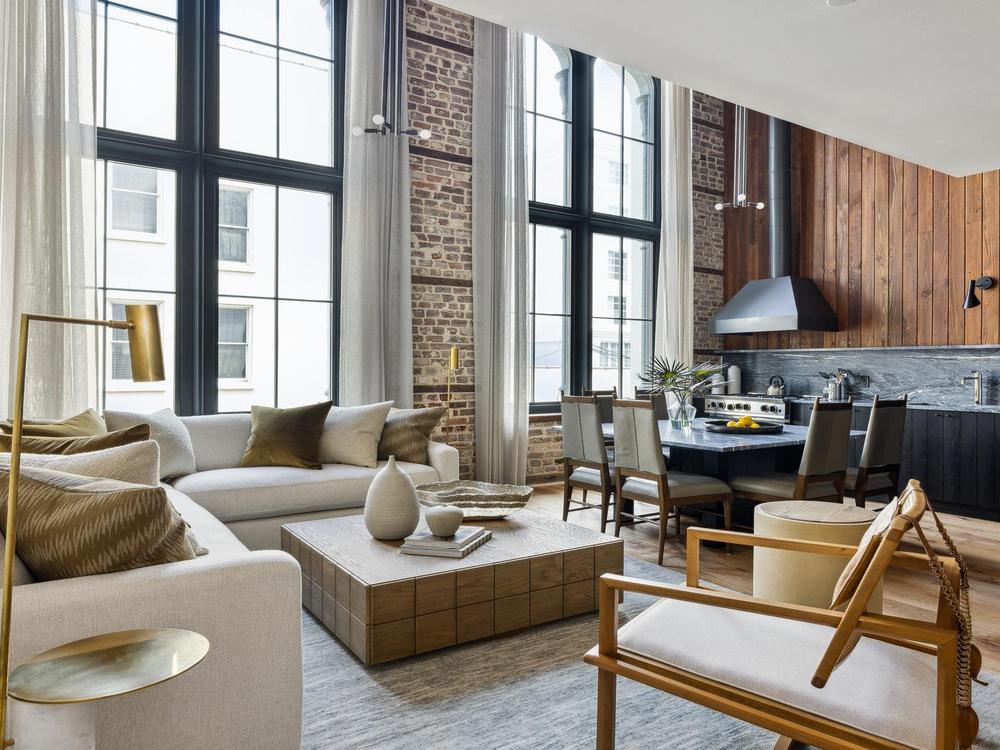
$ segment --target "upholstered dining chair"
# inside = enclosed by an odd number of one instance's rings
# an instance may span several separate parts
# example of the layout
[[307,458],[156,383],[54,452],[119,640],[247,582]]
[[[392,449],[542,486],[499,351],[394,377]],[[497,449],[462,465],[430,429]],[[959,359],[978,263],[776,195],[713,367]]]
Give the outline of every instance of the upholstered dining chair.
[[669,418],[668,412],[667,397],[665,393],[661,392],[655,393],[648,389],[642,389],[636,388],[634,397],[638,400],[649,400],[653,402],[656,416],[658,420],[665,420]]
[[583,389],[583,395],[586,397],[596,397],[599,404],[602,422],[609,423],[613,420],[613,401],[618,398],[617,386],[610,389]]
[[907,397],[897,400],[882,400],[876,395],[872,407],[858,468],[849,467],[846,472],[844,495],[853,498],[859,507],[865,507],[866,499],[874,497],[884,497],[890,500],[897,492],[899,471],[902,455],[907,408]]
[[853,409],[852,402],[821,402],[816,398],[808,428],[806,441],[797,473],[775,472],[737,476],[728,481],[736,496],[755,501],[792,500],[816,500],[843,501]]
[[[971,747],[978,730],[978,719],[971,703],[971,681],[976,678],[978,653],[971,642],[972,628],[966,605],[968,583],[959,554],[935,515],[952,557],[937,556],[918,527],[928,503],[919,483],[912,481],[902,495],[887,506],[859,547],[694,528],[688,530],[687,585],[668,585],[607,574],[599,582],[599,643],[583,658],[598,669],[597,750],[614,749],[617,677],[626,677],[779,734],[775,749],[798,747],[800,743],[840,750],[952,750]],[[768,601],[701,585],[699,556],[701,540],[850,558],[828,609]],[[868,613],[865,608],[889,566],[934,572],[942,589],[935,622]],[[654,596],[660,600],[619,628],[618,600],[624,591]],[[897,551],[901,538],[912,529],[921,537],[926,554]]]
[[[615,492],[615,535],[619,536],[623,518],[639,522],[657,523],[659,528],[658,547],[658,563],[662,565],[669,517],[673,514],[678,539],[681,534],[681,507],[721,502],[726,528],[731,528],[732,491],[725,482],[710,476],[668,471],[662,448],[654,406],[651,401],[629,400],[615,400],[614,405]],[[651,504],[658,507],[658,512],[645,514],[627,513],[622,508],[624,499]]]
[[[562,396],[561,408],[564,461],[564,480],[563,521],[567,520],[570,512],[596,508],[601,510],[601,532],[606,529],[614,486],[613,477],[614,467],[609,458],[607,447],[603,434],[599,402],[597,396]],[[588,503],[587,498],[590,491],[600,492],[601,504]],[[574,489],[582,490],[582,500],[574,500],[573,495]]]

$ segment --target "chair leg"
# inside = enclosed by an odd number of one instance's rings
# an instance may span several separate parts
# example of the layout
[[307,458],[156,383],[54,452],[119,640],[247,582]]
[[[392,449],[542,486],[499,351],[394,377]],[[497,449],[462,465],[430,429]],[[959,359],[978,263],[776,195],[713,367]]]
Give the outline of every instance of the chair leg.
[[598,676],[597,737],[596,746],[598,750],[614,750],[615,744],[616,698],[616,683],[617,675],[610,671],[599,669]]
[[730,531],[732,527],[733,496],[730,496],[723,500],[724,521],[725,530]]
[[620,537],[621,521],[621,510],[623,503],[621,475],[616,471],[615,484],[615,522],[614,537]]
[[801,743],[789,737],[783,736],[779,736],[773,750],[799,750],[804,747]]
[[658,521],[659,530],[658,543],[658,565],[662,566],[663,562],[665,543],[667,532],[667,527],[669,519],[669,515],[670,505],[663,505],[661,500],[661,506]]
[[562,517],[562,521],[567,521],[570,505],[570,501],[573,492],[573,488],[567,481],[564,485],[563,510]]
[[610,505],[610,499],[612,492],[611,487],[606,487],[602,489],[601,516],[601,532],[605,534],[607,524]]

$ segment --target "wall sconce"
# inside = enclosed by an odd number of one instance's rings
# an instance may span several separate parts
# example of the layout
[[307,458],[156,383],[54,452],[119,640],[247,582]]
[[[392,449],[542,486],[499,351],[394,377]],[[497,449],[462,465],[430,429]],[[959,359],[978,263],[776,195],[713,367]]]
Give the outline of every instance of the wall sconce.
[[968,291],[963,303],[963,308],[968,309],[976,307],[981,304],[976,294],[976,289],[991,289],[994,285],[994,281],[991,277],[983,276],[976,279],[970,280],[968,284]]

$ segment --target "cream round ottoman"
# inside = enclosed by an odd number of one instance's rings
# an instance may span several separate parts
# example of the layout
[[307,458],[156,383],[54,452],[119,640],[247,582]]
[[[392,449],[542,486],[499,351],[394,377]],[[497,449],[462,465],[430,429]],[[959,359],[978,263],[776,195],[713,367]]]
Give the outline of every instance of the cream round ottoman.
[[[781,602],[826,608],[830,606],[835,585],[849,558],[755,547],[753,559],[753,596]],[[857,545],[877,514],[872,510],[822,501],[780,501],[758,504],[754,513],[754,533],[762,536]],[[868,610],[881,613],[882,608],[882,590],[880,585],[871,599]]]

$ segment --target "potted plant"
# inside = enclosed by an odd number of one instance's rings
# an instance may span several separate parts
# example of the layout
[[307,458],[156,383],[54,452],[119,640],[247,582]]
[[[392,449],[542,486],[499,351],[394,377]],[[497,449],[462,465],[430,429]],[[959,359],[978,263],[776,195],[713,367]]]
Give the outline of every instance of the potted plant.
[[690,427],[696,414],[696,409],[691,403],[694,397],[702,394],[720,383],[711,381],[714,374],[722,373],[727,367],[722,363],[703,362],[690,365],[680,361],[671,361],[655,356],[639,379],[654,393],[671,393],[674,398],[674,403],[668,405],[668,414],[672,427],[686,429]]

